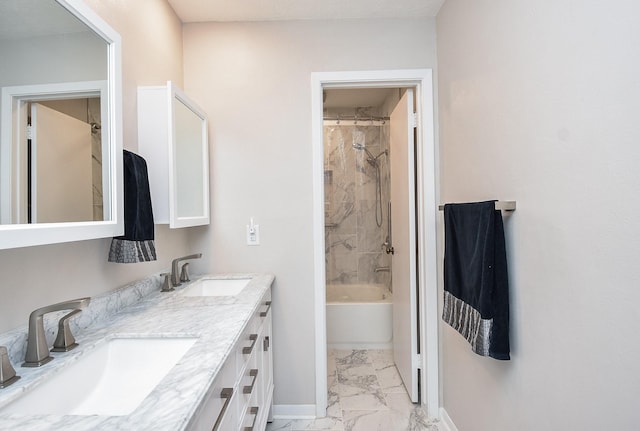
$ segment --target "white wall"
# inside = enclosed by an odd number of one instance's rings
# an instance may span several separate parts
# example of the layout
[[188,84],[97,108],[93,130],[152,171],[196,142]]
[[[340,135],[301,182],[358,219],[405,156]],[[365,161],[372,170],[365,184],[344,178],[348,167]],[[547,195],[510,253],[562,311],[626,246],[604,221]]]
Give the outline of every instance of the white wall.
[[640,182],[640,49],[639,3],[631,0],[533,2],[529,1],[447,0],[437,17],[441,170],[441,199],[447,202],[494,198],[517,200],[517,211],[506,219],[511,294],[513,360],[504,363],[474,355],[460,335],[443,325],[443,404],[460,431],[637,429],[640,417],[639,328],[640,276],[637,262],[640,242],[638,189]]
[[92,33],[74,33],[76,34],[58,35],[4,40],[0,41],[0,86],[37,84],[63,82],[97,80],[107,80],[107,44]]
[[[213,271],[271,271],[277,276],[274,291],[275,404],[315,404],[315,392],[312,217],[311,73],[320,71],[425,68],[435,68],[435,19],[412,20],[347,21],[187,24],[184,29],[185,84],[187,93],[209,114],[211,143],[212,227],[198,241]],[[261,245],[253,248],[245,245],[245,226],[252,215],[260,225]]]
[[[2,278],[0,289],[0,332],[26,324],[30,312],[37,307],[79,296],[90,296],[113,289],[169,267],[171,258],[192,252],[187,239],[194,233],[185,230],[171,231],[165,226],[156,226],[156,245],[159,261],[151,263],[129,264],[107,263],[110,239],[105,239],[0,251],[0,271]],[[153,0],[144,0],[132,2],[106,2],[99,0],[86,0],[103,18],[121,34],[123,50],[124,147],[135,152],[137,147],[136,85],[160,84],[169,79],[182,84],[182,25],[167,3]]]

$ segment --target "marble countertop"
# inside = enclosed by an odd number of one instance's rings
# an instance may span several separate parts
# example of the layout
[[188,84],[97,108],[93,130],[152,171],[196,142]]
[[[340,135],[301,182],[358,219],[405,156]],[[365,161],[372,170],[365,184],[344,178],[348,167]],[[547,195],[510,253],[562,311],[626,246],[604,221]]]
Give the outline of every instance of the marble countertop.
[[[161,293],[157,281],[144,297],[138,288],[133,286],[133,292],[124,288],[97,299],[95,307],[84,311],[85,321],[74,334],[80,346],[67,353],[52,353],[54,360],[39,368],[23,368],[15,359],[21,349],[13,349],[13,364],[21,379],[13,385],[0,391],[0,429],[39,431],[64,429],[69,431],[92,430],[133,430],[176,431],[185,429],[207,395],[207,391],[256,308],[260,306],[259,301],[274,281],[274,276],[269,274],[218,274],[204,276],[208,278],[252,278],[246,288],[235,297],[187,297],[181,293],[187,285],[177,288],[175,292]],[[1,409],[24,392],[62,370],[111,338],[129,338],[134,337],[198,337],[197,341],[175,366],[131,414],[124,416],[29,415],[3,414]],[[125,301],[127,306],[114,307],[113,304]],[[127,295],[133,295],[136,300],[122,300]],[[7,341],[0,336],[0,344]],[[109,309],[118,311],[109,315]]]

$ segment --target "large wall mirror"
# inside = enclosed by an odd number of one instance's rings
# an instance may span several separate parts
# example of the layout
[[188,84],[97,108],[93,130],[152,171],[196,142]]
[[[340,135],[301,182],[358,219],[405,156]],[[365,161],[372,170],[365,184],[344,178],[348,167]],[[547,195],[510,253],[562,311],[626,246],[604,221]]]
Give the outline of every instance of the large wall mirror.
[[122,209],[122,154],[120,36],[80,0],[1,0],[0,5],[0,171],[0,249],[122,235],[123,230]]

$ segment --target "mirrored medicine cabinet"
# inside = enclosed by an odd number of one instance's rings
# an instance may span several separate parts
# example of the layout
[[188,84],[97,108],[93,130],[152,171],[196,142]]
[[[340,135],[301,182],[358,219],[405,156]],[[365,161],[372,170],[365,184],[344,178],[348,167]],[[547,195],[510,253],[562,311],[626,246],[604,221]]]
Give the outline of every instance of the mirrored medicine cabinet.
[[209,194],[209,168],[207,119],[204,111],[173,83],[169,81],[166,85],[138,87],[138,142],[140,155],[146,159],[147,163],[154,219],[155,224],[169,224],[170,228],[178,228],[210,224]]
[[122,174],[121,47],[120,36],[81,0],[1,0],[0,5],[0,181],[0,249],[73,241],[122,235],[123,231]]

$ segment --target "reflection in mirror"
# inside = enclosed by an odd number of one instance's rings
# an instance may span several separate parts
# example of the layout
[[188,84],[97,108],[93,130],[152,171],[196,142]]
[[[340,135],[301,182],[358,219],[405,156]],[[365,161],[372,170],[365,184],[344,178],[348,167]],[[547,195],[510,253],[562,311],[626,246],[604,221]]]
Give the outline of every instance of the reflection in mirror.
[[[67,82],[71,79],[100,80],[106,84],[107,70],[107,43],[75,17],[52,0],[3,0],[0,4],[1,29],[0,56],[3,60],[0,72],[0,85],[3,89],[3,98],[14,96],[3,104],[0,136],[8,138],[2,140],[1,195],[0,223],[6,224],[74,222],[109,220],[105,217],[102,187],[102,163],[100,93],[81,95],[73,93],[54,95],[54,87],[45,85],[54,81]],[[39,89],[21,93],[20,87],[40,85]],[[22,22],[19,28],[11,25],[16,22]]]
[[204,171],[203,166],[203,139],[206,143],[206,137],[203,137],[203,125],[204,119],[177,97],[174,105],[175,127],[175,144],[174,153],[177,174],[175,179],[176,183],[176,214],[178,218],[206,216],[203,198]]
[[0,124],[11,133],[11,139],[4,140],[2,144],[11,144],[2,150],[12,162],[1,171],[0,180],[3,187],[0,216],[2,224],[78,222],[108,220],[110,216],[104,201],[103,186],[102,106],[100,101],[105,100],[106,81],[55,85],[6,87],[2,89],[6,97],[12,100],[11,107],[12,115],[6,115]]
[[5,248],[122,235],[122,206],[120,169],[121,165],[120,36],[80,0],[0,0],[0,150],[0,248]]
[[[90,122],[90,106],[99,107],[99,98],[44,101],[40,103],[30,103],[31,137],[27,152],[29,175],[27,195],[28,199],[28,223],[45,222],[98,221],[103,220],[103,214],[101,166],[100,123]],[[64,110],[54,109],[58,102],[74,102],[80,109],[85,108],[84,119],[67,114]],[[94,174],[93,170],[98,170],[98,176]]]

